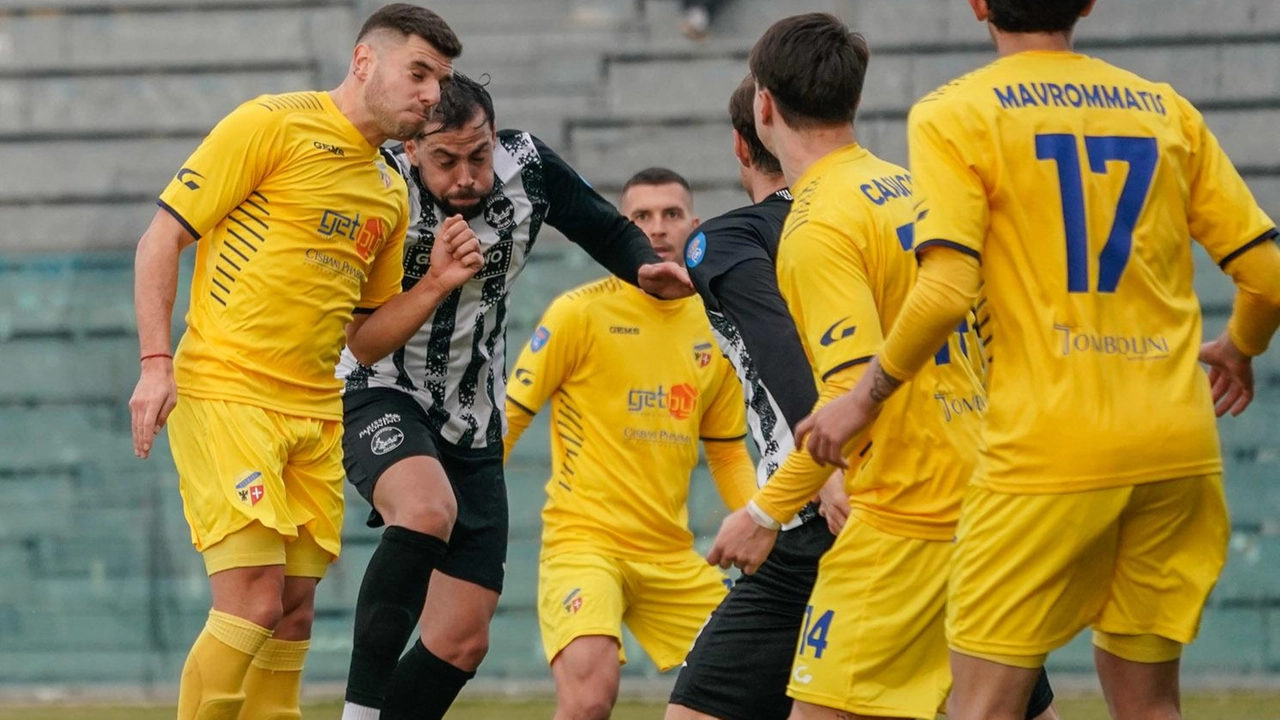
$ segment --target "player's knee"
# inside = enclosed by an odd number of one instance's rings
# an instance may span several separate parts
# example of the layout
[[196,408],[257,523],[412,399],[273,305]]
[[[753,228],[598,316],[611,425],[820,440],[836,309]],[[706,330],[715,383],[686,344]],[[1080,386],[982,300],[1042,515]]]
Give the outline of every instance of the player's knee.
[[489,649],[489,639],[487,623],[481,628],[477,628],[472,632],[456,634],[447,640],[446,646],[442,648],[439,657],[447,663],[465,671],[471,672],[476,670],[486,656]]
[[457,514],[457,506],[455,498],[451,495],[428,497],[418,497],[403,500],[397,504],[391,517],[387,518],[388,524],[401,526],[414,531],[445,539],[450,536]]
[[575,688],[570,692],[561,704],[562,713],[573,720],[607,720],[611,715],[617,696],[617,684],[611,686],[607,683],[577,683]]
[[241,614],[243,618],[261,627],[274,631],[280,623],[284,616],[283,603],[279,595],[258,592],[245,597],[241,604]]
[[315,615],[314,601],[299,604],[289,607],[285,607],[281,618],[275,628],[274,637],[285,640],[301,640],[310,638]]

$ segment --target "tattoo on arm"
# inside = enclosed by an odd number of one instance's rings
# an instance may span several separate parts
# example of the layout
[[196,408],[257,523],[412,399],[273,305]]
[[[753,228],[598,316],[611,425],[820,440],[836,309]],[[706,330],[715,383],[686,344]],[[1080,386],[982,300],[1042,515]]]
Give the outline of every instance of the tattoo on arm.
[[874,401],[878,403],[884,403],[904,382],[891,376],[882,368],[877,364],[872,382],[871,392],[871,396]]

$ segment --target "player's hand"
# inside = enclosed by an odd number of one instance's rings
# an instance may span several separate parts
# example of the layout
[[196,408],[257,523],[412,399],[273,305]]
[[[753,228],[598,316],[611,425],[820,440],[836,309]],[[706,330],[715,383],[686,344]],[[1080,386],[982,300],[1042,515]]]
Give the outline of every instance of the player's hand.
[[686,269],[678,263],[668,261],[643,265],[638,270],[638,284],[641,289],[650,294],[663,299],[678,299],[693,295],[695,291]]
[[1240,415],[1252,401],[1254,393],[1253,358],[1240,351],[1225,330],[1218,338],[1201,346],[1199,360],[1209,367],[1209,375],[1216,416],[1221,417],[1229,413],[1234,416]]
[[427,275],[431,282],[446,292],[454,290],[470,280],[483,265],[483,259],[478,238],[461,215],[454,215],[445,219],[431,251],[430,264]]
[[805,446],[816,462],[822,465],[831,465],[844,470],[849,469],[844,450],[845,445],[872,422],[879,410],[879,405],[873,402],[860,383],[854,389],[837,398],[802,420],[796,427],[796,446]]
[[148,457],[154,443],[154,438],[163,428],[169,415],[177,404],[177,390],[171,358],[155,357],[142,361],[140,378],[129,402],[132,436],[135,456],[144,459]]
[[739,568],[746,574],[753,574],[763,563],[770,553],[777,539],[778,529],[770,530],[756,523],[745,508],[732,512],[723,522],[707,558],[708,563],[724,569],[735,566]]
[[819,493],[819,514],[826,519],[829,529],[833,535],[838,535],[845,524],[851,511],[848,494],[845,489],[844,474],[842,470],[837,469],[831,475]]

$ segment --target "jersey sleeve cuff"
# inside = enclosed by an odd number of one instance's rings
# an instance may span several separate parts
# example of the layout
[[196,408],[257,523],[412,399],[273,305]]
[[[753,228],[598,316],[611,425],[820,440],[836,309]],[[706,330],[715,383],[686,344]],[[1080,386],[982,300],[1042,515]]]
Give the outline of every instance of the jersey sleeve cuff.
[[948,240],[940,239],[933,239],[918,244],[914,250],[918,258],[921,251],[931,247],[946,247],[955,250],[971,257],[981,262],[981,253],[977,250],[964,244]]
[[1267,241],[1276,239],[1278,233],[1277,228],[1273,227],[1263,233],[1234,251],[1226,255],[1218,264],[1221,269],[1225,270],[1228,264],[1249,250]]
[[192,225],[175,209],[162,199],[157,199],[157,205],[168,213],[188,232],[198,241],[203,235],[196,231]]
[[822,378],[823,382],[827,381],[830,377],[842,371],[855,366],[865,364],[870,362],[874,356],[869,355],[850,360],[839,364],[823,373]]

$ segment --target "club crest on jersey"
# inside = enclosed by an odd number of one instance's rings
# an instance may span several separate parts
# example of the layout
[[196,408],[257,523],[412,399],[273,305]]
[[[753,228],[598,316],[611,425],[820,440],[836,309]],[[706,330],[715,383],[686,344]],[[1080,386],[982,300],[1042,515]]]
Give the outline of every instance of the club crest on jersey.
[[712,354],[713,345],[710,343],[697,343],[693,348],[693,354],[699,368],[706,368],[711,362],[713,357]]
[[512,201],[504,195],[496,194],[490,196],[483,210],[483,216],[486,222],[501,234],[507,234],[515,228],[515,207]]
[[237,497],[240,502],[251,507],[256,506],[265,496],[265,487],[262,473],[258,471],[249,471],[240,476],[235,486]]
[[686,264],[688,268],[693,268],[697,266],[702,262],[706,255],[706,248],[707,242],[704,233],[699,232],[689,241],[685,249],[685,254]]
[[378,170],[380,177],[382,183],[386,189],[391,189],[393,182],[390,172],[385,163],[380,157],[375,161],[375,165]]
[[551,336],[551,331],[544,326],[540,325],[535,331],[530,341],[530,345],[531,351],[535,353],[540,351],[548,343]]
[[581,588],[575,588],[563,599],[562,604],[566,612],[570,614],[577,614],[580,610],[584,602],[581,592]]

